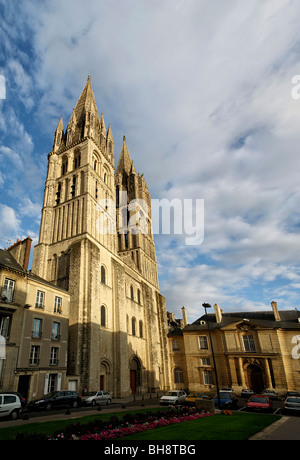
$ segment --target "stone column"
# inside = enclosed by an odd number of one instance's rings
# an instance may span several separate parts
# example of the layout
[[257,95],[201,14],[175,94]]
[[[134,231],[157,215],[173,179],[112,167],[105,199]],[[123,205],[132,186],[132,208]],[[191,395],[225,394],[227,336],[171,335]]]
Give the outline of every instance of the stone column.
[[269,363],[267,358],[265,358],[265,374],[266,378],[267,388],[271,388],[273,387],[272,382],[269,366]]
[[240,373],[241,379],[242,387],[246,387],[249,385],[246,382],[243,366],[242,358],[238,358],[239,364]]

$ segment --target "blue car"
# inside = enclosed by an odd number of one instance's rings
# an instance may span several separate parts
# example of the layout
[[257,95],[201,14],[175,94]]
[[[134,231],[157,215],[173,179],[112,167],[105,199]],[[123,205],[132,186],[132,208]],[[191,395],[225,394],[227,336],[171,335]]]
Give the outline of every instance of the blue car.
[[220,400],[220,405],[219,405],[218,401],[218,397],[217,393],[214,397],[215,406],[221,409],[237,409],[238,404],[238,400],[237,397],[234,392],[226,391],[221,391],[219,392]]

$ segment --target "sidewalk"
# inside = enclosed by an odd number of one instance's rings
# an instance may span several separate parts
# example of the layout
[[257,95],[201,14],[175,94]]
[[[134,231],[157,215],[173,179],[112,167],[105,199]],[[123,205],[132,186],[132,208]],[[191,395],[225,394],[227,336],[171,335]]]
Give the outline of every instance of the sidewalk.
[[[51,411],[48,415],[35,416],[31,417],[31,413],[24,412],[17,420],[1,420],[0,427],[18,426],[31,423],[40,423],[58,420],[68,420],[96,414],[103,410],[104,413],[121,412],[135,408],[149,408],[160,407],[158,399],[153,397],[153,399],[148,398],[144,399],[140,396],[134,401],[133,397],[119,399],[117,398],[112,401],[115,403],[109,406],[105,405],[100,405],[99,408],[91,409],[87,411],[74,411],[70,408],[68,414],[68,408],[59,414],[51,414]],[[122,406],[115,407],[115,404],[122,404]]]
[[252,437],[248,440],[300,440],[300,417],[294,417],[283,416],[282,418],[265,429]]

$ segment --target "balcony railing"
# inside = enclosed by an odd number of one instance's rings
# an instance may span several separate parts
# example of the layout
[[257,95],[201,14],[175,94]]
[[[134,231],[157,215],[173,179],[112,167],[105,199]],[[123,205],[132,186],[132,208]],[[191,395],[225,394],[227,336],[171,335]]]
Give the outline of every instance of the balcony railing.
[[51,335],[51,340],[55,341],[59,341],[61,336],[59,335],[61,334],[53,333]]

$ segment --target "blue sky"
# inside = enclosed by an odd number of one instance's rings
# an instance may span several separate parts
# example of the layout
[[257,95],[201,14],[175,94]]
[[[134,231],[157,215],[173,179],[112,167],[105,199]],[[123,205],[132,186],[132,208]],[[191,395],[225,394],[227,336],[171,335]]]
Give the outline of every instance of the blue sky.
[[202,302],[218,303],[224,311],[271,309],[270,302],[276,300],[280,309],[298,308],[300,301],[300,211],[300,100],[292,97],[292,78],[300,73],[300,43],[299,36],[300,6],[297,0],[163,0],[98,0],[0,1],[0,83],[5,81],[5,98],[0,99],[0,247],[6,247],[18,239],[30,235],[37,244],[48,153],[52,150],[54,131],[62,114],[65,127],[87,79],[90,74],[99,113],[103,112],[106,126],[111,123],[115,144],[115,155],[118,160],[124,133],[137,171],[144,174],[153,198],[205,200],[204,240],[201,245],[187,246],[183,237],[176,235],[155,235],[161,292],[166,297],[167,309],[180,316],[182,306],[186,306],[189,322],[203,314]]

